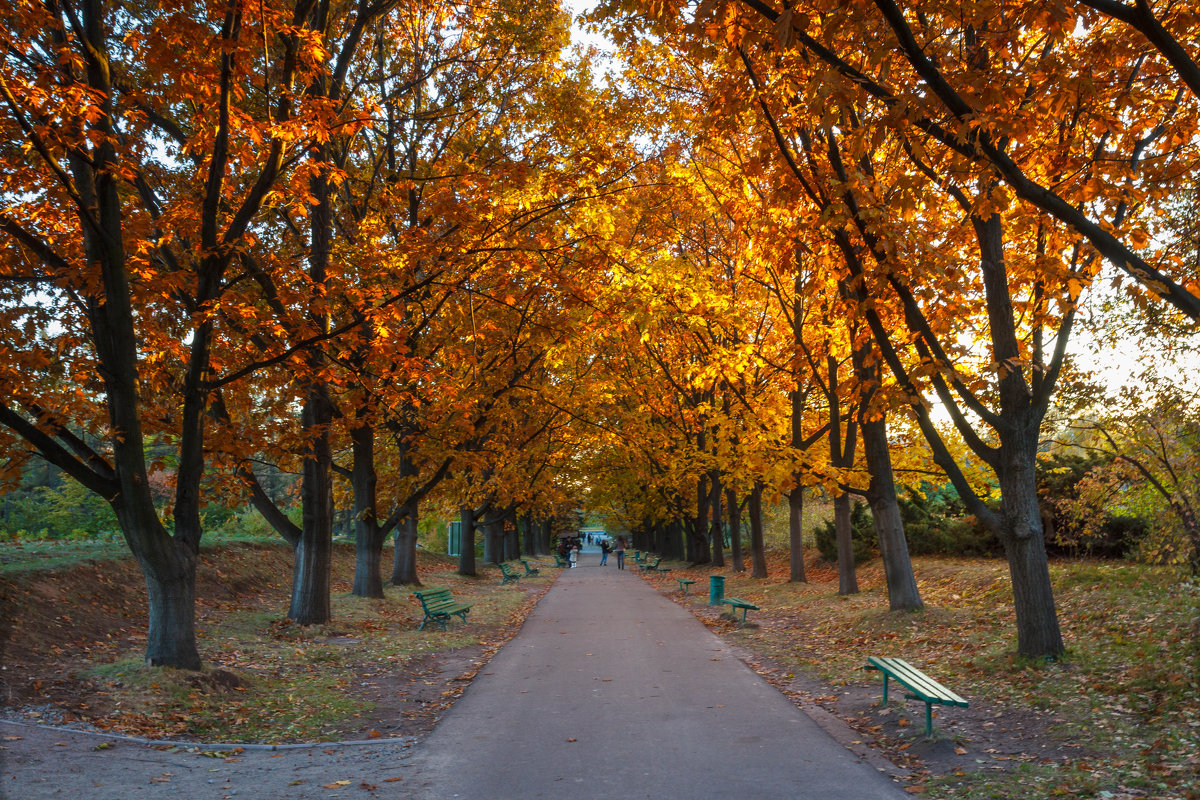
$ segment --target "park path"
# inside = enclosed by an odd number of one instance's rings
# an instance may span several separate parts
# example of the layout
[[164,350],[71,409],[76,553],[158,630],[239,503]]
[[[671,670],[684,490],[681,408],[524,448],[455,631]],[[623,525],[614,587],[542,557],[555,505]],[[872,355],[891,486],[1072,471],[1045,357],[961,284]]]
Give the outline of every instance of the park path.
[[687,612],[629,570],[618,572],[613,558],[601,569],[598,554],[584,552],[578,568],[564,570],[516,635],[487,665],[468,690],[410,758],[404,797],[471,800],[554,798],[596,800],[640,798],[739,797],[755,800],[819,798],[823,800],[878,800],[908,797],[895,783],[842,746],[796,706],[742,663],[726,644]]
[[[687,612],[630,571],[599,567],[599,553],[585,551],[577,569],[563,570],[514,638],[497,653],[432,733],[416,747],[401,741],[248,748],[212,759],[196,748],[172,748],[128,739],[0,720],[0,800],[140,800],[534,800],[634,800],[732,796],[746,800],[895,800],[907,796],[893,782],[850,752],[741,662],[727,646]],[[824,721],[835,733],[840,723]]]

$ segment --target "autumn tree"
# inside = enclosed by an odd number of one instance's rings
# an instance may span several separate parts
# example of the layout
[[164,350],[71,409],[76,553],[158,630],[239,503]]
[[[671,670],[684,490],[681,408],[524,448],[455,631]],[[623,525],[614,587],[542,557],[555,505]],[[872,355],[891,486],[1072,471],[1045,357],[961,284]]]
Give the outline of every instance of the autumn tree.
[[[3,99],[5,206],[2,219],[7,268],[0,280],[7,320],[2,421],[8,433],[110,502],[147,581],[150,626],[146,657],[151,664],[199,668],[193,620],[194,580],[201,529],[201,479],[205,470],[205,426],[220,365],[214,358],[228,338],[219,309],[243,308],[253,316],[254,290],[238,280],[238,257],[255,242],[255,225],[267,210],[294,203],[305,151],[334,120],[304,92],[323,67],[320,24],[304,4],[258,3],[250,14],[239,4],[187,3],[174,9],[94,2],[67,5],[22,2],[11,9],[4,28]],[[146,445],[158,437],[175,444],[178,469],[169,531],[152,503]],[[84,432],[102,438],[103,448],[87,446]],[[41,380],[48,370],[60,380]]]

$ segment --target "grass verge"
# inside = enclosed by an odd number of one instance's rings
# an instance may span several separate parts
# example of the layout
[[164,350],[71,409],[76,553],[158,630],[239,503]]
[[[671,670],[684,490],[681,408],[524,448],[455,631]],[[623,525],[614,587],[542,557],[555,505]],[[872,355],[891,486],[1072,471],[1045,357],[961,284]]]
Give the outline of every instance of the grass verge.
[[[788,583],[786,554],[774,554],[768,579],[676,563],[668,574],[646,576],[763,664],[762,671],[785,691],[826,707],[851,723],[866,740],[908,770],[908,791],[957,800],[1023,800],[1028,797],[1200,799],[1200,586],[1175,569],[1112,562],[1062,561],[1051,564],[1057,605],[1068,652],[1061,661],[1046,663],[1017,657],[1010,582],[1003,561],[919,558],[914,562],[925,611],[890,613],[881,564],[877,561],[858,568],[859,594],[839,597],[836,567],[813,561],[806,583]],[[902,656],[971,700],[971,708],[938,712],[936,740],[924,741],[923,704],[912,702],[879,710],[880,680],[862,669],[869,655]],[[725,595],[743,598],[763,607],[744,628],[706,604],[711,574],[725,575]],[[680,595],[675,578],[692,578],[700,592]]]
[[512,635],[552,580],[552,572],[502,587],[498,568],[481,564],[478,577],[461,577],[453,560],[421,552],[418,573],[424,586],[444,586],[473,607],[465,625],[455,619],[446,631],[417,629],[422,613],[409,588],[387,586],[382,600],[350,596],[353,548],[335,547],[334,579],[331,624],[303,627],[286,620],[292,553],[275,543],[239,542],[204,550],[197,580],[197,632],[205,670],[194,672],[148,667],[142,662],[145,643],[144,590],[139,571],[129,558],[76,562],[65,568],[26,569],[0,577],[0,612],[11,621],[5,632],[5,662],[0,683],[9,712],[145,737],[236,743],[274,743],[411,736],[426,732],[495,649]]

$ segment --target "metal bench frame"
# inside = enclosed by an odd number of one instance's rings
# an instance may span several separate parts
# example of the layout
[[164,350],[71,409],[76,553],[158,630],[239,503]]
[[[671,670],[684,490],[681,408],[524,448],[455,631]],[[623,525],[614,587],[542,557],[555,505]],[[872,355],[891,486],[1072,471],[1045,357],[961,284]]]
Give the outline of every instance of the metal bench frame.
[[741,609],[742,613],[741,624],[745,624],[746,620],[746,616],[749,610],[760,610],[760,607],[742,599],[734,597],[722,598],[721,602],[728,605],[733,609]]
[[889,694],[889,680],[895,680],[909,691],[905,698],[924,701],[926,710],[926,737],[932,737],[932,704],[969,708],[968,701],[913,666],[903,659],[870,656],[865,669],[879,671],[883,676],[883,694],[881,705],[887,706]]

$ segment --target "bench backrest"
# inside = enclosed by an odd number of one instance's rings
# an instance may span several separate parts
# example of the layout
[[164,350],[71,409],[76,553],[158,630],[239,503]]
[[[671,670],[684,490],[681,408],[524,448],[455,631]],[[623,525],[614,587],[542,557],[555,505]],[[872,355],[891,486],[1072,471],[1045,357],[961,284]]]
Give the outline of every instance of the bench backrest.
[[412,593],[421,601],[423,606],[430,605],[434,605],[452,601],[452,595],[450,589],[443,587],[431,588],[433,589],[418,590]]

